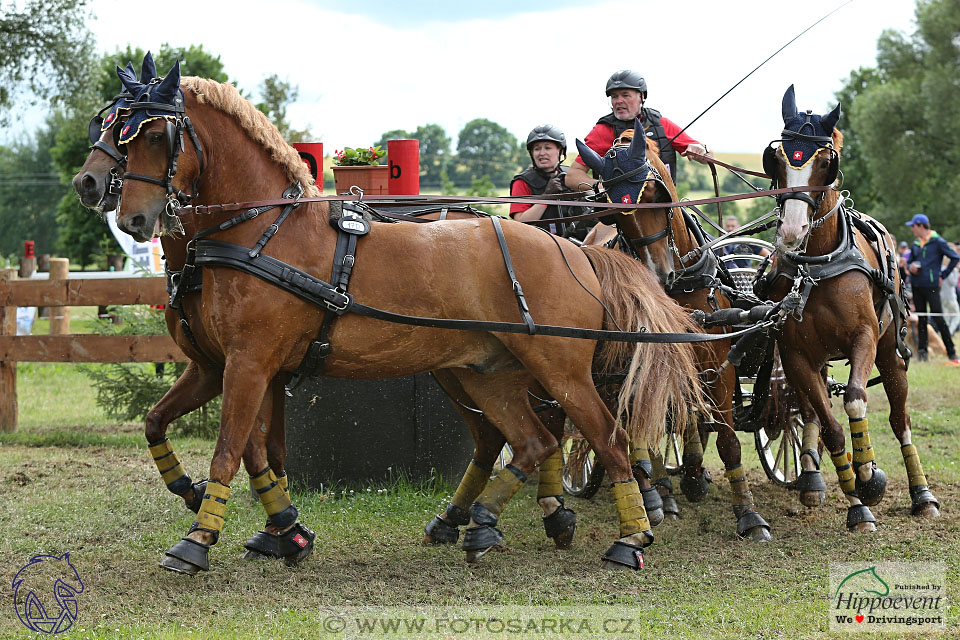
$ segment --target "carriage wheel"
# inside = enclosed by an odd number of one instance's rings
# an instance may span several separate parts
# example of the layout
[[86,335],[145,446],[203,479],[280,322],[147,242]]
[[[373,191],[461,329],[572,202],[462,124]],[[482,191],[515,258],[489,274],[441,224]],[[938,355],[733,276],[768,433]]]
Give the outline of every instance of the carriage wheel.
[[767,433],[767,429],[761,427],[755,431],[755,442],[761,465],[769,479],[779,485],[789,487],[796,481],[801,470],[800,455],[803,421],[798,411],[793,411],[783,428],[771,435]]
[[503,448],[494,464],[493,470],[491,474],[491,479],[500,470],[506,467],[512,460],[513,456],[513,452],[509,443],[505,443]]
[[[585,439],[570,435],[569,430],[563,446],[564,463],[562,477],[562,485],[565,492],[572,496],[587,499],[592,498],[602,485],[605,473],[603,466],[595,457],[594,453]],[[581,457],[582,462],[574,467],[569,464],[572,455],[580,449],[586,449],[586,453]]]

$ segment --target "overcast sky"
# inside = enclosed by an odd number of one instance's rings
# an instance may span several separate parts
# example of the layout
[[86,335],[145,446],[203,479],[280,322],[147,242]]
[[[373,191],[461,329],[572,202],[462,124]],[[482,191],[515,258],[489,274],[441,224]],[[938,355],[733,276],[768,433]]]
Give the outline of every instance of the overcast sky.
[[[295,128],[309,127],[329,154],[335,147],[369,145],[385,131],[438,122],[454,140],[462,125],[477,117],[490,118],[523,139],[533,126],[548,122],[562,127],[571,146],[610,108],[603,90],[609,74],[624,67],[642,72],[649,86],[648,104],[683,127],[772,52],[846,0],[676,0],[672,2],[519,2],[510,0],[401,2],[385,0],[229,0],[166,0],[162,2],[91,0],[96,19],[91,25],[101,50],[111,51],[129,44],[156,51],[163,42],[178,46],[202,44],[206,50],[220,56],[230,79],[255,97],[260,81],[272,72],[300,87],[299,99],[288,111]],[[759,152],[781,130],[780,100],[787,85],[796,84],[798,108],[822,112],[833,106],[833,96],[853,68],[875,65],[876,39],[885,28],[914,32],[913,0],[853,0],[779,54],[690,128],[691,135],[720,151]]]

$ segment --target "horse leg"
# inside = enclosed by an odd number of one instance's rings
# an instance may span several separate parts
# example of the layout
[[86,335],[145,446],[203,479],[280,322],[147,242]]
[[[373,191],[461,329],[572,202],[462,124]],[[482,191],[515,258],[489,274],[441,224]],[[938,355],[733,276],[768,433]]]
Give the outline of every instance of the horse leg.
[[844,395],[844,409],[848,416],[852,440],[853,457],[852,462],[855,475],[855,487],[858,497],[864,505],[871,506],[878,504],[883,498],[887,482],[886,474],[875,464],[875,454],[871,443],[868,429],[866,384],[873,367],[877,352],[876,336],[871,332],[863,332],[855,340],[850,355],[850,374]]
[[[208,568],[209,547],[217,542],[225,520],[225,513],[231,490],[230,484],[238,469],[268,386],[274,374],[264,375],[263,358],[257,358],[255,351],[229,355],[223,377],[224,391],[220,430],[210,469],[210,476],[197,517],[187,536],[168,550],[161,564],[164,568],[192,575]],[[271,522],[285,531],[297,523],[297,510],[270,471],[266,478],[268,490],[261,492],[261,500],[265,503]],[[294,540],[301,548],[306,546],[307,540]]]
[[644,566],[643,549],[653,542],[654,538],[637,481],[632,474],[627,453],[629,438],[625,429],[616,426],[612,415],[593,387],[589,371],[583,379],[551,380],[557,386],[552,390],[545,380],[540,380],[555,398],[562,398],[561,403],[568,416],[578,427],[593,449],[596,456],[604,466],[612,483],[611,491],[620,520],[620,538],[604,553],[602,566],[607,569],[640,569]]
[[649,453],[652,470],[651,480],[662,500],[662,508],[665,519],[674,520],[680,518],[680,511],[676,499],[673,494],[673,488],[672,483],[665,466],[662,454],[659,449],[649,448]]
[[467,369],[458,369],[453,371],[463,387],[484,413],[484,417],[497,427],[514,449],[513,460],[497,473],[476,499],[470,509],[470,521],[464,537],[463,548],[467,562],[475,562],[503,540],[503,535],[496,527],[503,509],[535,469],[555,452],[559,446],[555,438],[543,425],[532,410],[526,394],[533,379],[524,371],[503,371],[494,373],[480,374]]
[[145,420],[145,436],[152,456],[159,472],[169,491],[181,497],[188,508],[196,513],[199,509],[207,480],[194,483],[186,472],[166,435],[169,424],[178,418],[198,408],[222,392],[222,371],[202,366],[191,360],[183,373],[160,400],[148,413]]
[[252,431],[243,455],[243,462],[252,486],[268,515],[266,526],[243,544],[246,549],[244,559],[280,558],[292,567],[311,553],[314,545],[315,533],[298,521],[292,526],[283,527],[274,522],[270,516],[278,500],[283,504],[290,501],[287,478],[284,468],[286,451],[284,422],[285,400],[283,376],[279,374],[271,381],[257,417],[257,425]]
[[633,475],[639,486],[648,518],[652,527],[656,527],[664,521],[664,504],[659,492],[652,484],[653,466],[650,456],[650,450],[646,438],[636,437],[631,440],[629,458]]
[[[572,545],[577,523],[576,512],[565,506],[563,495],[562,478],[564,461],[562,448],[558,445],[563,442],[566,414],[558,407],[552,407],[539,412],[539,418],[558,444],[557,450],[539,465],[538,480],[537,501],[543,512],[542,521],[546,536],[551,538],[558,549],[569,549]],[[538,397],[542,397],[546,392],[538,388],[535,392]]]
[[455,408],[467,424],[473,437],[475,446],[474,454],[450,502],[445,510],[433,518],[425,527],[423,544],[455,544],[460,536],[459,527],[469,524],[469,509],[489,481],[495,461],[506,441],[497,429],[484,418],[481,411],[467,409],[474,407],[474,401],[467,393],[455,375],[448,370],[440,370],[433,372],[435,379],[451,399]]
[[906,372],[906,365],[896,352],[895,339],[892,327],[882,338],[878,348],[876,364],[882,378],[884,390],[890,406],[889,418],[891,427],[901,446],[901,451],[908,476],[912,515],[933,518],[940,517],[939,502],[929,489],[916,447],[912,443],[911,425],[910,416],[906,409],[906,403],[908,388]]
[[704,452],[703,445],[704,438],[701,432],[698,416],[694,413],[690,413],[683,435],[683,448],[682,467],[681,490],[690,502],[699,502],[705,497],[709,490],[709,486],[712,481],[710,475],[702,465]]
[[733,509],[737,522],[736,533],[741,538],[761,542],[771,541],[770,526],[755,508],[752,494],[746,479],[741,460],[741,447],[735,432],[725,420],[732,419],[729,409],[717,430],[717,450],[725,466],[725,474],[730,485],[733,502]]

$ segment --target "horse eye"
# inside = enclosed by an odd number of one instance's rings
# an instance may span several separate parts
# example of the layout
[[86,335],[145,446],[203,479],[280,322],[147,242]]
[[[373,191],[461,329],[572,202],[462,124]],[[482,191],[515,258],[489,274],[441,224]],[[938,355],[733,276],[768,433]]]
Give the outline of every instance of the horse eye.
[[147,136],[148,144],[152,146],[160,144],[163,138],[163,134],[159,133],[152,133]]

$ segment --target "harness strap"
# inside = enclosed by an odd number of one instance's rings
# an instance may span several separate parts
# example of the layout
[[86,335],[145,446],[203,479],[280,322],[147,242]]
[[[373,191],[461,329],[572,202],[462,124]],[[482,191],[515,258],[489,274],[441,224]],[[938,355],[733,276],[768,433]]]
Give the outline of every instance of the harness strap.
[[517,300],[521,315],[528,328],[528,332],[532,335],[536,333],[536,326],[529,312],[529,308],[524,296],[522,288],[516,277],[503,231],[498,216],[492,216],[491,219],[503,257],[508,276],[511,281],[512,288]]
[[119,163],[125,163],[126,158],[117,151],[117,150],[100,140],[96,140],[91,146],[90,149],[96,149],[101,151]]

